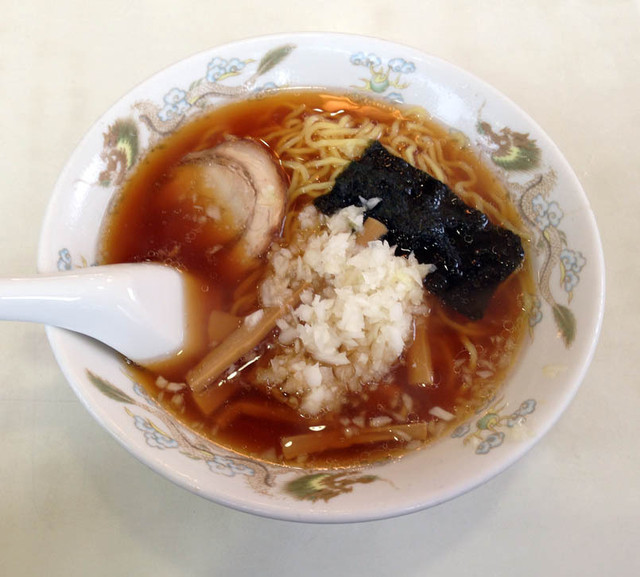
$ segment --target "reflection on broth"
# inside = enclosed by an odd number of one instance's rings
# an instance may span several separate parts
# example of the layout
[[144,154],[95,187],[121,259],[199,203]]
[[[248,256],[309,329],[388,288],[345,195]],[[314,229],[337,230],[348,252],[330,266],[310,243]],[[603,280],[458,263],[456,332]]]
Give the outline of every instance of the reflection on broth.
[[472,320],[449,308],[422,286],[433,267],[388,245],[385,225],[372,234],[368,214],[379,200],[373,196],[328,217],[314,208],[313,201],[331,191],[337,177],[376,140],[394,155],[443,182],[468,205],[482,211],[492,223],[526,238],[526,232],[504,188],[464,143],[428,118],[424,111],[320,92],[291,91],[226,105],[181,127],[147,155],[120,193],[103,229],[102,263],[160,261],[191,272],[201,280],[201,299],[210,342],[210,353],[196,364],[163,367],[162,376],[135,368],[136,377],[161,404],[196,431],[236,451],[275,462],[320,466],[372,462],[418,448],[444,433],[494,395],[514,361],[525,334],[524,293],[534,292],[527,261],[500,283],[479,320]]

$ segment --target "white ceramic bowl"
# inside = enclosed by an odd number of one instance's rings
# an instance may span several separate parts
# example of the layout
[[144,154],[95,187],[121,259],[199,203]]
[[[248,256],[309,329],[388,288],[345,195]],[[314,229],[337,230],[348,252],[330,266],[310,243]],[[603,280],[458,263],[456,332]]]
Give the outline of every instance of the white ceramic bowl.
[[258,38],[221,46],[179,62],[144,82],[121,99],[93,126],[69,160],[54,190],[42,232],[38,264],[40,272],[84,266],[95,262],[98,232],[106,209],[118,185],[153,141],[193,115],[264,88],[313,86],[362,91],[373,96],[424,106],[436,119],[462,132],[506,184],[522,211],[536,241],[535,266],[539,280],[538,315],[531,320],[531,336],[521,359],[499,396],[447,437],[402,459],[364,469],[312,471],[268,465],[230,452],[194,435],[166,414],[123,372],[120,358],[94,341],[59,329],[49,329],[50,342],[62,370],[87,409],[125,447],[141,461],[179,485],[216,502],[264,516],[300,521],[337,522],[370,520],[404,514],[443,502],[479,485],[512,464],[547,432],[573,397],[587,369],[597,341],[603,309],[604,273],[601,245],[591,209],[577,179],[555,145],[525,113],[490,86],[450,64],[407,47],[366,37],[329,34],[297,34]]

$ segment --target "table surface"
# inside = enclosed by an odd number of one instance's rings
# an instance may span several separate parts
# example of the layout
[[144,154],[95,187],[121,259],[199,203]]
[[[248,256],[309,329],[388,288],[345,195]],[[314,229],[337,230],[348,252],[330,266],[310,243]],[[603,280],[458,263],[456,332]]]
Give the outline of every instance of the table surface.
[[325,0],[321,2],[236,0],[229,5],[208,1],[152,1],[0,0],[0,276],[34,273],[40,224],[56,177],[85,131],[110,104],[140,81],[181,58],[222,43],[259,34],[294,31],[337,31],[379,36],[411,45],[457,64],[496,86],[538,121],[564,153],[587,192],[602,234],[607,272],[607,302],[600,344],[578,395],[554,429],[521,461],[483,487],[435,508],[392,520],[346,525],[303,525],[254,517],[210,503],[168,482],[135,460],[95,422],[74,395],[55,362],[41,326],[6,322],[0,325],[0,575],[168,575],[386,575],[419,576],[504,575],[640,575],[640,463],[638,459],[640,400],[637,365],[639,271],[628,264],[637,252],[640,168],[637,131],[640,127],[640,3],[621,0],[547,0],[468,2],[461,0]]

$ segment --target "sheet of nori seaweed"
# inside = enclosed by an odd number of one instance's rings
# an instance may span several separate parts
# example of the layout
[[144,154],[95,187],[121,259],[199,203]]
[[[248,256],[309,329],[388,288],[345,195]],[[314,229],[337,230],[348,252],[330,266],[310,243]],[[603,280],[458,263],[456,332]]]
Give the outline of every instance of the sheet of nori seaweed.
[[473,320],[481,319],[489,302],[499,284],[518,268],[524,257],[521,239],[511,231],[491,223],[485,214],[467,205],[443,183],[387,151],[379,142],[374,141],[359,160],[351,162],[338,177],[331,192],[316,199],[313,204],[323,213],[332,214],[347,206],[361,205],[363,200],[382,199],[376,206],[365,211],[365,215],[373,217],[385,224],[389,230],[385,238],[391,245],[397,245],[397,254],[413,252],[420,262],[436,264],[436,270],[425,277],[425,287],[440,298],[448,306]]

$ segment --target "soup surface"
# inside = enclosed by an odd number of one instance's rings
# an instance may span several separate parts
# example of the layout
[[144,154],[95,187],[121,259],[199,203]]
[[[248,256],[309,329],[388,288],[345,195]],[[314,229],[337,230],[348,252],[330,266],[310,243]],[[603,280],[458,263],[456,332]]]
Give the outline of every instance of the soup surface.
[[[240,319],[264,308],[261,289],[274,270],[270,255],[298,241],[298,215],[318,196],[329,192],[336,177],[349,162],[358,158],[374,138],[390,151],[445,183],[468,204],[485,213],[490,220],[527,238],[524,227],[502,184],[478,159],[463,138],[430,120],[425,112],[338,94],[290,91],[229,104],[185,124],[144,157],[119,194],[103,227],[102,263],[161,261],[192,273],[200,280],[204,315],[223,313]],[[309,411],[292,392],[270,377],[270,364],[292,345],[280,341],[282,323],[207,388],[225,390],[204,408],[185,383],[190,366],[178,363],[163,370],[161,375],[132,366],[135,376],[157,400],[192,429],[233,450],[273,462],[322,466],[364,463],[395,456],[428,443],[459,423],[494,395],[515,360],[527,330],[526,302],[533,286],[527,258],[524,265],[498,287],[482,319],[474,322],[447,308],[425,290],[420,313],[413,313],[412,330],[401,354],[378,379],[347,387],[341,402],[330,410]],[[207,210],[190,195],[176,191],[176,170],[188,155],[210,149],[232,138],[250,138],[269,148],[286,180],[285,212],[281,225],[271,233],[272,246],[250,264],[234,262],[234,243],[205,217]],[[346,370],[345,379],[358,379]],[[287,314],[299,304],[292,301]],[[220,343],[213,337],[212,350]],[[414,358],[424,365],[416,368]]]

